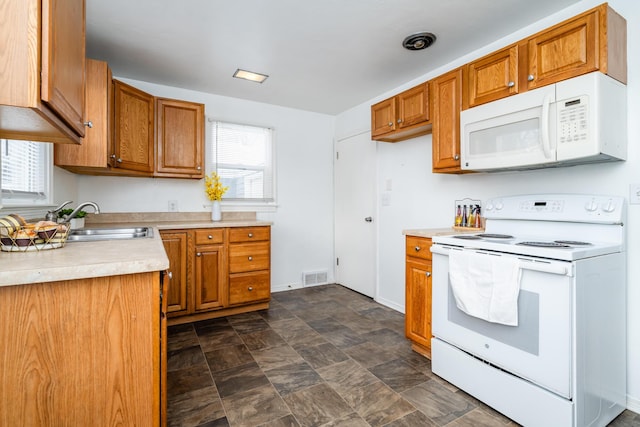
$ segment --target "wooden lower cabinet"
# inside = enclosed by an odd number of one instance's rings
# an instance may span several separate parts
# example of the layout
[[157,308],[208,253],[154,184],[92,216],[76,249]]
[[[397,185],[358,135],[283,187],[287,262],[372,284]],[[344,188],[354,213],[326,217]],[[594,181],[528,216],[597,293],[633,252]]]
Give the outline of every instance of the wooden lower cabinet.
[[3,346],[0,350],[0,426],[66,425],[73,426],[104,426],[121,425],[154,426],[163,425],[163,401],[166,373],[163,335],[164,337],[160,271],[116,276],[0,287],[0,342]]
[[412,236],[406,236],[406,266],[405,279],[406,283],[405,294],[405,335],[411,341],[413,350],[427,357],[431,358],[431,321],[432,289],[432,267],[430,247],[432,239]]
[[270,297],[270,226],[259,226],[257,227],[238,227],[201,229],[161,230],[161,235],[170,263],[171,283],[168,300],[170,324],[177,324],[269,308]]

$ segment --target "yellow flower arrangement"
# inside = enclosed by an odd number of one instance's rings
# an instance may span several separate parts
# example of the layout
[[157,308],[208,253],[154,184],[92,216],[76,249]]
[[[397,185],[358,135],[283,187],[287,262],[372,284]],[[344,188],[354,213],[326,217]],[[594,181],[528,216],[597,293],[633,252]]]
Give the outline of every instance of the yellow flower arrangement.
[[209,175],[205,175],[205,192],[209,200],[214,201],[220,201],[224,193],[230,188],[222,185],[219,175],[215,172],[213,172]]

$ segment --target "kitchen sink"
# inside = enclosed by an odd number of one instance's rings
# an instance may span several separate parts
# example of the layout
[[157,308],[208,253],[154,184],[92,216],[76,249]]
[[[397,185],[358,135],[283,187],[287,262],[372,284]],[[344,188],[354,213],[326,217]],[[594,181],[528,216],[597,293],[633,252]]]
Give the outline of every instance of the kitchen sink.
[[78,242],[129,239],[148,238],[153,237],[153,229],[150,227],[125,227],[123,228],[87,228],[71,230],[67,239],[68,242]]

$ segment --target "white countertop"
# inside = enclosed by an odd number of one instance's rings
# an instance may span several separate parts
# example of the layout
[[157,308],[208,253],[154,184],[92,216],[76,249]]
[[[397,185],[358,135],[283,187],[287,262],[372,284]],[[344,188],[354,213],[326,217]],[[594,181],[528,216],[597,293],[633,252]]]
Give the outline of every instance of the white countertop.
[[202,228],[259,226],[270,226],[270,222],[242,219],[233,219],[216,222],[202,219],[190,219],[186,220],[174,219],[167,221],[146,221],[141,218],[132,218],[131,222],[106,223],[87,224],[87,227],[138,226],[153,226],[154,234],[151,238],[86,242],[68,242],[62,248],[39,251],[21,252],[0,252],[0,286],[6,286],[79,279],[165,270],[170,266],[160,236],[159,230]]

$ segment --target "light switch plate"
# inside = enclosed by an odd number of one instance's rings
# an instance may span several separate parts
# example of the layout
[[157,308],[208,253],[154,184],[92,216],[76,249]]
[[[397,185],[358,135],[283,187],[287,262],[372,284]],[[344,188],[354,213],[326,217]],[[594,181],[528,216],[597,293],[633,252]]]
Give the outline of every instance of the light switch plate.
[[640,204],[640,184],[636,183],[633,183],[629,185],[629,204]]

